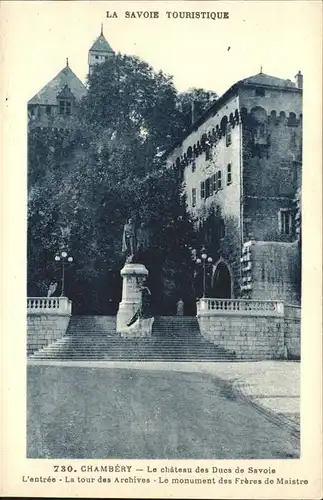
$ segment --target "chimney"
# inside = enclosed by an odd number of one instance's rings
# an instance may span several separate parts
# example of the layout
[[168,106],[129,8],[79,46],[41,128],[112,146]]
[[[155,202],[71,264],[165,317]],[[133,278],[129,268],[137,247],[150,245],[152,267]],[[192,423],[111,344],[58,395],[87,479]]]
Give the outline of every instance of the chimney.
[[295,75],[295,79],[296,87],[300,89],[303,89],[303,76],[300,70],[299,70],[297,74]]

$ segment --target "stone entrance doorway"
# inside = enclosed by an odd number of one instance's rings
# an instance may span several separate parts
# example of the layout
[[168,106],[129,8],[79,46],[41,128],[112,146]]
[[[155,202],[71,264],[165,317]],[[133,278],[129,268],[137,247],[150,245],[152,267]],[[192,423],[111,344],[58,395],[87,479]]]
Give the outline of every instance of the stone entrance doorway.
[[221,298],[225,299],[232,298],[232,283],[230,271],[227,265],[224,261],[219,261],[215,266],[212,278],[211,296],[215,298]]

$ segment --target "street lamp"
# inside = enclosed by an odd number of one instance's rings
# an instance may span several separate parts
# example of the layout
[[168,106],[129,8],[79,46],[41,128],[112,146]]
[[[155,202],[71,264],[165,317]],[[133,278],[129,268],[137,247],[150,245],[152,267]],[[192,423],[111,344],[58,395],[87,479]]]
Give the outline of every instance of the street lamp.
[[206,267],[207,265],[211,265],[213,261],[212,257],[208,256],[206,252],[205,247],[203,247],[201,253],[201,257],[196,259],[196,263],[200,265],[201,263],[203,267],[203,298],[205,298],[206,288]]
[[65,262],[72,263],[73,261],[73,257],[68,255],[66,251],[62,251],[60,255],[56,255],[55,257],[55,261],[58,262],[60,262],[61,260],[62,266],[62,274],[61,297],[65,296],[64,295],[65,277]]

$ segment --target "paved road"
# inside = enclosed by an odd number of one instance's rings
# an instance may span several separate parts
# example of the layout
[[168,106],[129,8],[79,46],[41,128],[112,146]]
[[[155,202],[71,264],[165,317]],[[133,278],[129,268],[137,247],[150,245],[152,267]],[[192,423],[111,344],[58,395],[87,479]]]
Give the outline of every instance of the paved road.
[[28,408],[27,457],[32,458],[92,458],[155,459],[159,458],[188,459],[266,459],[299,458],[299,440],[285,428],[277,425],[255,410],[253,406],[236,397],[229,383],[208,374],[174,372],[167,370],[144,370],[128,368],[102,368],[32,365],[28,367]]

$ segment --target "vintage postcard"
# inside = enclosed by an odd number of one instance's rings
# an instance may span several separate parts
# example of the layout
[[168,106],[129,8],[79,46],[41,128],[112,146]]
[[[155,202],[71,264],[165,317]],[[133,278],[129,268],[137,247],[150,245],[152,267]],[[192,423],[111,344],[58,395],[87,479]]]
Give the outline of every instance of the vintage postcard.
[[3,496],[125,498],[320,498],[322,494],[322,345],[321,336],[322,274],[322,4],[317,1],[106,1],[5,2],[1,2],[1,143],[3,155],[1,182],[2,348],[1,460],[3,464],[0,490]]

